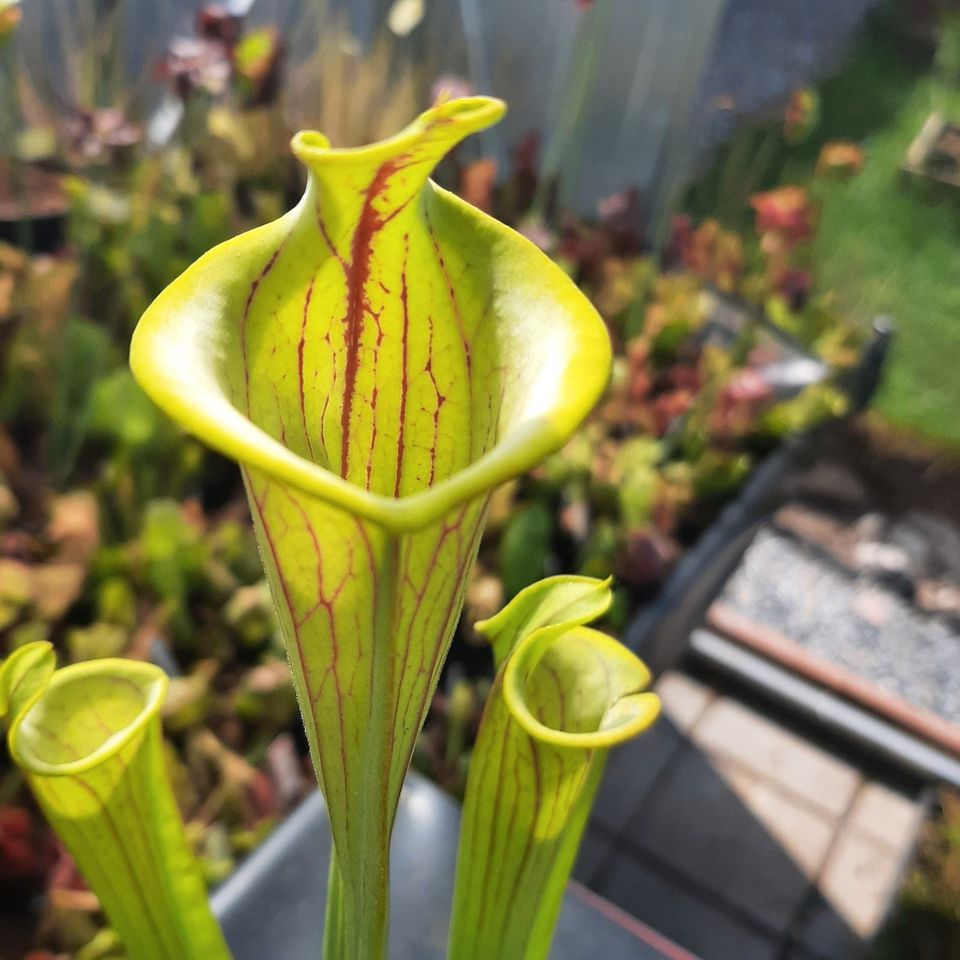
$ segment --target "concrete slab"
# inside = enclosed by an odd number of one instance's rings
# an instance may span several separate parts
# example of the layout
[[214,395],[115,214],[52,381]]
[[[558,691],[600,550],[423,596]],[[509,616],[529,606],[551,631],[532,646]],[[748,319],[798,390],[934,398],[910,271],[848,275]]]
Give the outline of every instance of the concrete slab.
[[611,835],[588,824],[587,828],[584,833],[572,873],[573,878],[586,886],[593,888],[595,879],[613,850],[613,842]]
[[809,949],[833,960],[854,960],[864,955],[865,945],[878,930],[899,876],[901,859],[887,847],[849,828],[840,834],[819,880],[817,893],[805,911],[796,929],[797,940]]
[[777,784],[760,777],[733,763],[714,760],[715,767],[737,797],[808,879],[814,879],[825,863],[836,828],[836,822],[793,800],[791,795],[781,790]]
[[847,821],[850,828],[863,833],[891,849],[897,855],[902,857],[913,847],[915,836],[924,815],[923,805],[913,796],[879,782],[869,782],[864,784],[855,799]]
[[830,960],[830,958],[826,958],[820,955],[815,954],[799,946],[788,948],[786,953],[779,960]]
[[763,776],[778,783],[786,790],[830,816],[839,817],[846,812],[861,781],[861,774],[849,764],[740,702],[725,696],[718,698],[710,705],[693,730],[692,739],[703,750],[732,758]]
[[661,873],[635,861],[624,851],[619,851],[615,859],[596,885],[597,892],[705,960],[778,960],[778,939],[760,928],[737,919],[715,904],[712,897],[702,897]]
[[749,959],[771,956],[779,960],[853,960],[861,958],[882,922],[903,863],[913,849],[925,810],[913,783],[890,779],[872,764],[837,755],[808,732],[739,699],[737,692],[673,671],[657,685],[664,702],[664,717],[651,733],[612,754],[574,875],[705,960]]
[[643,735],[620,746],[611,751],[593,810],[593,822],[610,831],[619,832],[637,814],[660,775],[686,741],[668,717],[662,715],[653,728]]
[[669,718],[676,728],[684,733],[689,733],[697,723],[716,694],[712,689],[689,675],[678,671],[669,671],[662,676],[655,685],[655,689],[661,701],[664,715]]
[[718,901],[740,909],[775,934],[784,934],[807,894],[810,876],[824,857],[832,835],[830,822],[762,781],[743,767],[735,773],[712,764],[710,757],[689,746],[672,765],[636,821],[630,823],[628,835],[631,841],[671,866],[675,871],[709,891]]
[[657,779],[685,741],[685,737],[701,717],[715,695],[712,689],[687,674],[671,671],[659,679],[655,687],[663,706],[662,716],[655,726],[644,735],[613,750],[608,758],[606,770],[594,805],[593,822],[610,831],[619,831],[637,814]]

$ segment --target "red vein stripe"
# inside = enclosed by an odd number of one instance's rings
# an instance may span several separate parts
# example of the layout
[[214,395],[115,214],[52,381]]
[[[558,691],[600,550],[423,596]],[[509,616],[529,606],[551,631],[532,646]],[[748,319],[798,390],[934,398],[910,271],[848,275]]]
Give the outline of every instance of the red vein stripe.
[[346,269],[347,279],[347,305],[344,319],[346,351],[343,398],[341,416],[341,476],[348,478],[351,418],[360,362],[360,348],[364,315],[371,310],[365,287],[370,277],[373,239],[388,221],[376,209],[374,202],[386,189],[392,176],[410,163],[406,154],[388,160],[379,167],[365,192],[363,204],[352,239],[350,263]]
[[299,340],[297,349],[298,369],[299,406],[304,437],[311,459],[316,463],[316,456],[314,451],[310,432],[308,428],[306,412],[304,373],[304,358],[309,310],[313,294],[316,277],[315,275],[310,281],[305,295]]
[[[306,657],[295,605],[282,569],[278,552],[265,512],[266,497],[270,489],[269,483],[262,498],[258,498],[251,477],[244,471],[251,497],[268,550],[276,581],[281,587],[293,636],[293,643],[307,695],[314,730],[319,731],[312,694],[314,685],[311,676],[312,671]],[[348,791],[350,781],[345,747],[346,733],[343,727],[343,712],[339,710],[342,781],[344,792]],[[316,743],[321,776],[325,789],[331,788],[323,745],[327,738],[321,738],[317,732],[312,740]],[[348,805],[344,805],[345,838],[349,836],[347,825],[349,818]],[[343,858],[349,858],[348,846],[344,841]]]
[[408,374],[409,350],[409,296],[407,275],[409,254],[409,233],[404,236],[404,253],[401,274],[400,298],[402,311],[401,347],[402,353],[400,394],[398,404],[399,423],[398,428],[396,474],[394,492],[395,497],[400,497],[405,451],[405,431],[409,385]]
[[252,304],[260,285],[273,268],[288,238],[285,236],[280,244],[251,284],[242,313],[240,327],[240,336],[245,389],[245,401],[247,414],[250,415],[250,370],[249,366],[247,338],[248,331],[247,327],[249,315]]

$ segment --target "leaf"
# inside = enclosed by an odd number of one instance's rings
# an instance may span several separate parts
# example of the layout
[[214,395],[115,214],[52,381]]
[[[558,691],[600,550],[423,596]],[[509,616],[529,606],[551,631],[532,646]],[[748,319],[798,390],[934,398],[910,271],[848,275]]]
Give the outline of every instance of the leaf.
[[151,502],[146,509],[139,544],[149,585],[163,599],[184,599],[189,588],[199,576],[208,555],[208,549],[198,525],[192,522],[178,502],[165,499]]
[[810,136],[819,124],[821,111],[819,94],[812,88],[806,87],[794,90],[784,111],[784,137],[787,142],[794,145],[802,142]]
[[51,474],[60,482],[67,478],[89,429],[92,398],[99,380],[107,371],[114,348],[110,337],[104,329],[90,322],[75,318],[69,322],[59,336],[51,371],[52,395],[50,403],[50,424],[46,442]]
[[90,402],[90,432],[94,435],[113,440],[130,449],[136,449],[149,446],[160,447],[160,442],[170,431],[170,427],[131,377],[128,370],[119,369],[98,380],[92,392]]
[[276,28],[268,27],[252,31],[239,40],[232,50],[233,68],[243,90],[246,95],[246,104],[250,106],[261,105],[270,102],[276,94],[283,49],[283,42]]
[[499,568],[507,595],[511,597],[525,587],[543,576],[550,552],[554,523],[553,514],[543,503],[535,501],[516,513],[506,527],[499,549]]
[[668,253],[668,260],[677,260],[698,277],[715,283],[722,291],[729,292],[734,290],[745,269],[745,258],[742,241],[738,235],[724,229],[717,220],[707,219],[695,229],[687,216],[676,216],[673,221]]
[[57,547],[58,560],[87,564],[100,543],[99,520],[99,508],[95,494],[85,489],[54,497],[50,506],[50,517],[46,532],[48,540]]
[[165,772],[159,713],[167,688],[166,676],[154,665],[126,660],[102,660],[70,666],[54,673],[53,650],[47,642],[22,647],[0,665],[0,708],[8,708],[11,721],[8,740],[11,757],[23,771],[44,813],[72,855],[133,960],[228,960],[229,953],[208,905],[202,877],[191,854]]
[[13,720],[27,707],[32,700],[46,688],[55,669],[55,658],[52,645],[48,642],[37,642],[20,647],[0,664],[0,721]]
[[71,660],[75,662],[120,656],[127,645],[129,635],[127,630],[114,624],[98,622],[87,627],[75,628],[68,631],[66,640]]
[[10,558],[0,558],[0,601],[10,608],[19,610],[29,605],[41,620],[52,621],[60,619],[81,594],[87,573],[86,566],[80,563],[55,561],[45,564],[31,566]]
[[21,21],[22,17],[19,0],[3,0],[0,3],[0,49],[13,34]]
[[34,597],[33,606],[38,616],[43,620],[54,621],[61,618],[81,595],[87,574],[87,569],[84,564],[69,562],[55,562],[34,567],[32,573]]
[[634,437],[626,440],[619,448],[615,456],[612,479],[616,487],[620,506],[620,514],[627,531],[641,526],[649,521],[658,485],[657,465],[662,458],[662,445],[649,437]]
[[333,150],[321,133],[300,132],[292,149],[310,172],[304,200],[283,218],[212,249],[160,295],[138,324],[130,351],[134,375],[155,402],[197,436],[240,462],[317,772],[327,800],[336,855],[331,876],[328,959],[375,960],[385,951],[389,841],[400,788],[455,628],[490,492],[563,444],[599,398],[610,374],[610,344],[603,322],[572,282],[527,240],[428,181],[434,166],[461,138],[500,119],[503,103],[479,96],[436,105],[391,139],[360,149]]
[[654,694],[644,692],[651,676],[642,662],[613,638],[581,625],[606,610],[612,598],[609,582],[561,576],[536,583],[480,628],[492,638],[500,665],[484,715],[469,774],[458,857],[449,948],[449,960],[546,960],[565,888],[609,748],[645,730],[658,717],[659,702]]

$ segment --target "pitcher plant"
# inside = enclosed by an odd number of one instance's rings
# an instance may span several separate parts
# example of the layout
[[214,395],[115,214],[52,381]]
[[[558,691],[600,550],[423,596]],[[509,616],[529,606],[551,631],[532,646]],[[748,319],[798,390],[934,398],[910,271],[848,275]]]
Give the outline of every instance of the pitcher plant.
[[561,446],[596,403],[608,381],[612,354],[605,326],[589,302],[564,273],[527,240],[430,181],[436,164],[466,136],[499,120],[506,107],[495,99],[476,97],[439,103],[394,137],[360,149],[334,149],[320,132],[300,132],[291,145],[307,172],[306,193],[289,214],[212,249],[164,291],[143,316],[133,338],[130,363],[139,382],[160,407],[200,439],[240,462],[268,579],[278,609],[316,773],[328,804],[334,848],[326,927],[327,960],[381,960],[386,950],[389,843],[401,785],[455,628],[491,491]]
[[0,725],[7,724],[10,755],[23,771],[43,812],[73,856],[132,960],[229,960],[229,951],[207,901],[204,877],[187,840],[166,771],[160,715],[169,680],[155,665],[124,659],[96,659],[56,670],[52,645],[46,641],[24,644],[0,664]]

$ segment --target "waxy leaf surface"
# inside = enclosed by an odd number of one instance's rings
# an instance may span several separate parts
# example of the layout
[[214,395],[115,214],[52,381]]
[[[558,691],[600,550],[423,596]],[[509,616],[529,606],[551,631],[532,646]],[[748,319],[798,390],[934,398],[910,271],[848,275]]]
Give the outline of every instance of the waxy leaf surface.
[[611,601],[609,583],[578,577],[557,577],[542,581],[521,592],[500,614],[478,627],[493,640],[500,665],[484,714],[470,769],[461,831],[450,938],[449,960],[546,960],[563,895],[609,748],[645,730],[656,718],[660,707],[656,696],[645,691],[651,677],[642,662],[610,636],[581,625],[603,613]]
[[0,666],[0,689],[30,690],[29,698],[11,697],[9,744],[11,756],[25,773],[38,802],[98,898],[131,960],[229,960],[229,951],[208,905],[203,878],[190,850],[166,774],[159,713],[167,687],[166,676],[153,665],[126,660],[102,659],[70,666],[54,673],[50,644],[40,643],[22,647]]
[[327,799],[336,855],[328,920],[327,960],[374,960],[385,953],[389,840],[400,787],[456,624],[490,491],[561,445],[598,400],[609,376],[610,348],[604,325],[575,285],[531,243],[433,184],[428,178],[437,162],[465,136],[498,120],[504,109],[499,101],[478,97],[439,104],[393,138],[361,149],[335,150],[320,133],[299,133],[292,148],[309,172],[305,197],[286,217],[214,248],[163,293],[140,321],[130,361],[138,380],[159,405],[205,441],[241,461],[268,576],[280,616],[317,773]]

